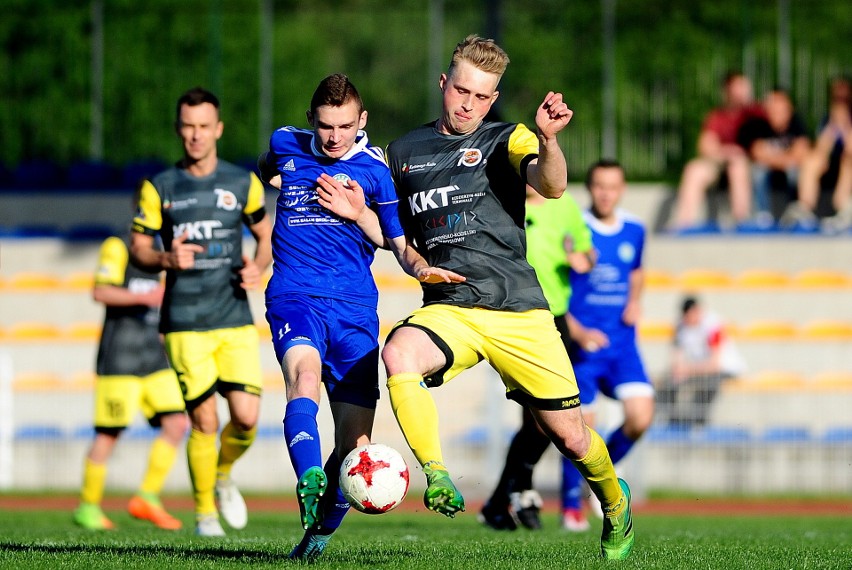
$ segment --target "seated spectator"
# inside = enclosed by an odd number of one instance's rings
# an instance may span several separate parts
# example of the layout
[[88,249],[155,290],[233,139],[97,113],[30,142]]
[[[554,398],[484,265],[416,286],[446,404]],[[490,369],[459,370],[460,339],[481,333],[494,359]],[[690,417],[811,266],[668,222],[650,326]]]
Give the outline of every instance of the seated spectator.
[[756,210],[754,221],[757,226],[767,228],[774,225],[771,203],[772,189],[778,187],[783,188],[786,195],[795,195],[800,167],[810,148],[810,143],[804,123],[795,112],[793,103],[789,95],[784,89],[775,88],[764,97],[765,117],[757,117],[747,120],[742,126],[738,135],[738,141],[747,151],[751,160],[751,169]]
[[673,226],[675,230],[687,229],[697,225],[699,213],[708,189],[720,181],[722,174],[726,175],[728,188],[730,195],[731,213],[736,223],[747,221],[751,214],[751,183],[747,153],[737,141],[737,134],[742,124],[751,117],[764,115],[762,109],[754,103],[751,81],[740,72],[728,73],[724,81],[724,104],[714,109],[707,115],[698,140],[698,156],[686,163],[679,186]]
[[849,198],[852,193],[852,83],[847,77],[834,77],[829,84],[829,110],[818,131],[815,144],[802,162],[799,179],[797,200],[789,204],[780,220],[781,226],[787,228],[815,229],[818,223],[817,212],[823,182],[833,183],[832,200],[835,215],[822,221],[825,231],[844,231],[852,225],[852,203]]
[[671,425],[698,426],[706,423],[710,407],[723,380],[738,376],[745,371],[745,365],[736,348],[728,337],[719,318],[710,312],[706,312],[695,297],[686,297],[682,303],[681,314],[675,333],[670,372],[657,388],[657,417]]

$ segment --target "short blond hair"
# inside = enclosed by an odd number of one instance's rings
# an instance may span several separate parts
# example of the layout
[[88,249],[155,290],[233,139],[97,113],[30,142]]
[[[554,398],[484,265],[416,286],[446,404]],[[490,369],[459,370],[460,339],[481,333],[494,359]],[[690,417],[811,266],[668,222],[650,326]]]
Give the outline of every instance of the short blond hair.
[[455,68],[460,62],[465,61],[483,71],[501,76],[505,71],[510,60],[505,51],[497,45],[493,39],[485,39],[475,35],[470,35],[457,45],[453,52],[447,74],[451,76]]

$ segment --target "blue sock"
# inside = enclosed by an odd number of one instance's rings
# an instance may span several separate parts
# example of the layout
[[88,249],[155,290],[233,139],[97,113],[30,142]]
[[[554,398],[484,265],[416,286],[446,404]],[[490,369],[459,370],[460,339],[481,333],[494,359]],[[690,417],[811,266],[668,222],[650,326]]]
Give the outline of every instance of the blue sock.
[[335,531],[341,524],[343,519],[350,507],[341,490],[339,484],[340,462],[335,450],[333,451],[323,467],[327,477],[327,486],[323,501],[324,516],[320,533],[325,534],[329,534]]
[[562,506],[563,510],[568,509],[575,509],[579,510],[581,508],[582,476],[576,468],[571,460],[562,456],[562,479],[561,492]]
[[318,404],[308,398],[298,398],[288,402],[283,422],[285,439],[289,456],[298,479],[310,468],[322,464],[320,439],[317,424]]
[[609,435],[606,443],[613,465],[618,462],[628,453],[635,443],[635,441],[626,436],[623,430],[623,425]]

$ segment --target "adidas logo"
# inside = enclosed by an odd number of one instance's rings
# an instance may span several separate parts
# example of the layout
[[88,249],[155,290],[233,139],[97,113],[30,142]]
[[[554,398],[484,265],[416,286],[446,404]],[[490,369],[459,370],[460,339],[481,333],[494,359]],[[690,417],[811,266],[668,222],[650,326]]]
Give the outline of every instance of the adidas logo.
[[299,433],[295,435],[287,446],[291,448],[300,441],[311,440],[315,439],[309,434],[304,431],[300,431]]
[[295,166],[294,159],[290,159],[283,165],[282,170],[285,171],[294,171],[296,170]]

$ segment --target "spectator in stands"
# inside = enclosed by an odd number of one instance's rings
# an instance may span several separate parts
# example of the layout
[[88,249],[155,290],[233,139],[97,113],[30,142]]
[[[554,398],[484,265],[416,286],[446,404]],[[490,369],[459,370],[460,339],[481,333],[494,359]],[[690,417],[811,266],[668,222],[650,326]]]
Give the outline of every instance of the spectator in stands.
[[852,81],[845,77],[834,77],[829,84],[829,110],[822,122],[814,146],[803,160],[800,171],[797,200],[789,204],[780,220],[782,227],[811,229],[817,226],[817,212],[822,182],[833,183],[832,204],[837,214],[822,221],[827,231],[843,231],[852,225],[852,156]]
[[723,381],[741,375],[745,370],[745,364],[733,343],[725,332],[722,322],[715,314],[706,311],[695,297],[689,296],[682,301],[681,314],[676,327],[669,373],[657,388],[658,417],[673,425],[698,426],[706,423],[710,407]]
[[182,528],[181,522],[165,511],[158,496],[177,456],[177,449],[189,428],[183,398],[176,375],[170,367],[158,330],[158,309],[164,295],[159,273],[140,270],[129,263],[129,240],[110,236],[101,246],[93,294],[95,300],[105,305],[106,311],[97,357],[95,399],[95,436],[85,461],[80,504],[74,514],[75,523],[90,530],[109,530],[115,526],[105,515],[100,507],[107,473],[107,463],[121,433],[133,420],[140,407],[152,426],[161,428],[159,435],[152,441],[147,469],[138,493],[131,500],[127,508],[132,516],[149,521],[162,529],[175,530]]
[[746,149],[751,160],[751,170],[756,208],[754,222],[758,228],[769,228],[775,224],[771,206],[772,190],[780,187],[787,196],[795,194],[801,164],[811,148],[805,125],[795,111],[793,103],[787,91],[781,88],[775,88],[765,95],[764,104],[765,117],[754,117],[747,120],[742,126],[738,134],[738,140],[742,147]]
[[696,226],[700,209],[708,189],[719,181],[725,173],[730,196],[731,212],[735,221],[739,223],[747,221],[751,214],[751,183],[747,153],[737,141],[737,134],[742,124],[751,117],[764,115],[761,108],[753,102],[752,84],[748,77],[738,72],[731,72],[724,79],[724,104],[714,109],[707,115],[698,139],[698,156],[687,163],[684,169],[678,191],[673,229],[680,230]]

